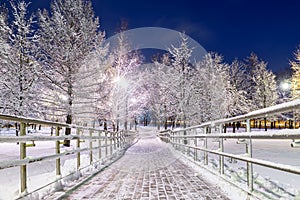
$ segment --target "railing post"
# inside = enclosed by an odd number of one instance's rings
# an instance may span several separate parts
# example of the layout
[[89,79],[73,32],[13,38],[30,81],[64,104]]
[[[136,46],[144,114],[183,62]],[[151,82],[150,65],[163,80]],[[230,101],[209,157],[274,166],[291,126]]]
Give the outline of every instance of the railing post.
[[120,144],[121,148],[124,148],[125,144],[125,135],[123,131],[120,131]]
[[119,146],[121,150],[123,147],[123,133],[121,130],[119,133]]
[[109,156],[108,155],[108,143],[107,138],[108,140],[107,136],[108,138],[108,133],[109,132],[105,131],[105,157]]
[[[61,174],[60,159],[61,158],[57,158],[56,161],[56,175],[58,176],[62,175]],[[59,140],[55,142],[56,144],[56,154],[60,154],[60,142]],[[56,125],[55,131],[55,135],[58,136],[59,136],[59,129],[61,129],[57,126]]]
[[[206,151],[204,151],[204,164],[207,165],[208,165],[208,152]],[[207,137],[205,137],[204,142],[204,149],[207,150],[208,146],[208,141]],[[208,132],[208,127],[204,127],[204,134],[207,134]]]
[[99,149],[98,156],[99,160],[100,160],[102,156],[102,152],[100,151],[102,151],[101,142],[102,138],[101,140],[101,131],[99,131],[98,134],[99,137],[98,142],[98,151]]
[[[224,156],[221,156],[220,154],[219,159],[219,172],[221,175],[224,174]],[[224,149],[223,138],[219,138],[219,150],[220,152],[224,152]],[[220,129],[219,132],[220,134],[223,133],[223,124],[220,124],[219,129]]]
[[174,142],[177,144],[174,144],[174,148],[175,146],[176,150],[179,150],[179,144],[178,146],[179,138],[175,137],[178,136],[177,133],[178,132],[172,132],[174,131],[170,132],[173,134],[174,140]]
[[186,154],[187,149],[186,148],[186,139],[184,138],[184,134],[187,132],[184,133],[183,131],[181,135],[183,137],[181,138],[182,144],[182,149],[183,147],[182,152],[184,154]]
[[[197,153],[198,155],[198,150],[196,149],[194,149],[194,160],[197,161],[198,160],[198,156]],[[197,139],[195,136],[194,141],[194,146],[197,147],[198,146],[197,141]],[[196,136],[197,134],[197,129],[194,129],[194,135]]]
[[117,132],[117,138],[116,136],[117,142],[117,148],[120,149],[120,134],[121,133]]
[[[78,127],[76,130],[76,135],[78,136],[77,141],[77,150],[80,150],[80,142],[81,142],[79,137],[80,133],[80,129]],[[80,152],[77,152],[77,170],[81,169],[80,168]]]
[[[20,193],[22,194],[27,192],[27,171],[26,164],[20,166],[20,179],[21,183],[20,188]],[[26,143],[22,142],[20,142],[20,160],[25,159],[26,157]],[[21,122],[20,125],[20,136],[25,136],[26,134],[26,124],[23,122]]]
[[113,136],[114,132],[110,132],[110,156],[112,155],[113,149],[113,145],[112,147],[113,143],[112,145],[113,141]]
[[123,131],[122,130],[124,137],[124,147],[126,147],[130,142],[131,138],[128,134],[127,132]]
[[[186,145],[190,146],[191,144],[191,138],[185,138],[186,140],[185,144],[186,142]],[[191,152],[191,148],[189,147],[187,147],[187,155],[190,156]],[[186,130],[185,135],[186,137],[188,135]]]
[[[247,162],[247,177],[248,189],[251,191],[253,191],[253,164],[249,162]],[[252,139],[250,138],[246,144],[246,152],[249,157],[252,158]],[[249,134],[251,132],[250,121],[250,119],[247,119],[246,122],[246,130]]]
[[176,132],[176,134],[174,133],[176,135],[173,135],[177,137],[176,140],[177,145],[176,146],[178,151],[182,150],[181,149],[181,145],[180,144],[181,138],[179,138],[180,136],[180,132]]
[[171,143],[173,148],[175,148],[174,141],[175,143],[174,133],[169,131],[168,132],[169,137],[168,138],[170,143]]
[[89,144],[90,148],[90,164],[94,163],[93,162],[93,140],[91,139],[93,135],[93,130],[90,130],[89,132],[90,140]]
[[117,149],[120,150],[121,148],[121,136],[122,132],[120,132],[122,131],[118,132],[117,137]]
[[178,144],[175,144],[179,141],[178,140],[175,136],[175,132],[171,131],[169,131],[170,135],[172,138],[173,144],[172,145],[177,151],[178,149]]
[[122,131],[120,132],[121,136],[121,145],[123,149],[125,145],[125,133]]
[[181,143],[182,149],[181,150],[184,155],[186,150],[185,142],[185,138],[183,137],[184,135],[185,134],[180,132],[180,136],[182,136],[181,139]]
[[126,140],[126,136],[124,131],[121,131],[121,136],[122,134],[121,138],[122,142],[122,148],[126,147],[125,146]]
[[116,152],[117,146],[117,138],[118,132],[115,132],[113,135],[114,151],[115,150]]

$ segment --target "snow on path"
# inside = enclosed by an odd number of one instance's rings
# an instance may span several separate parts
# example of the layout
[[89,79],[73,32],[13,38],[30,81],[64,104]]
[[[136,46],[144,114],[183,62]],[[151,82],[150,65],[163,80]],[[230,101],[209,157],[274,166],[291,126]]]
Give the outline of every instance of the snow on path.
[[166,199],[228,199],[225,195],[220,192],[220,189],[204,180],[196,171],[179,160],[179,157],[175,155],[168,149],[167,145],[159,140],[155,135],[154,129],[142,129],[140,132],[141,139],[136,144],[129,148],[123,157],[93,178],[85,183],[64,199],[80,200],[78,199]]

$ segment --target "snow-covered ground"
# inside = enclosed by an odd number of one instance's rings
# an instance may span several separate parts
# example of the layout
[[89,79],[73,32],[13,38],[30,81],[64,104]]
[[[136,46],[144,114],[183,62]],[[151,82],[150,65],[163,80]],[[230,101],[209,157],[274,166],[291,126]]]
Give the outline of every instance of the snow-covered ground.
[[[298,167],[300,168],[300,148],[291,147],[292,140],[288,139],[252,139],[252,145],[253,151],[252,153],[254,158],[270,161],[276,163],[285,164]],[[271,169],[265,167],[254,165],[254,172],[256,172],[260,175],[279,183],[286,184],[289,188],[294,188],[300,191],[300,175],[290,174],[279,170]],[[226,139],[224,143],[225,152],[236,154],[242,154],[246,153],[245,148],[245,144],[237,144],[237,139]],[[233,167],[238,167],[245,166],[243,161],[232,162],[227,159],[227,164]],[[275,133],[279,130],[273,130],[269,129],[267,133]],[[257,128],[254,132],[255,131],[259,131]],[[264,134],[265,131],[261,130]],[[300,134],[300,128],[299,131]]]
[[[292,140],[253,140],[253,156],[256,158],[262,159],[278,163],[286,164],[300,167],[300,148],[291,148],[290,144]],[[300,187],[300,176],[286,173],[278,170],[269,169],[261,166],[254,165],[255,178],[263,184],[271,186],[275,190],[281,187],[288,192],[293,192],[294,195],[299,195]],[[55,160],[49,161],[39,162],[28,165],[28,192],[33,191],[43,185],[55,180],[57,178],[55,175]],[[1,183],[0,184],[0,199],[2,200],[13,199],[19,195],[19,167],[0,170]],[[36,142],[36,147],[28,148],[27,155],[33,157],[48,154],[53,154],[55,151],[55,146],[54,142]],[[19,155],[19,146],[15,143],[0,143],[0,161],[14,159],[18,159]],[[237,144],[235,139],[228,139],[224,141],[225,152],[237,154],[245,154],[245,144]],[[76,164],[75,155],[70,155],[69,157],[62,159],[62,173],[66,174],[72,171],[76,171]],[[238,174],[243,174],[246,166],[244,162],[225,159],[226,169],[234,170]],[[87,154],[82,154],[82,164],[90,162]],[[218,157],[210,155],[210,159],[211,163],[216,162],[217,158]],[[50,193],[55,188],[51,187],[43,193],[46,194]],[[75,148],[75,143],[72,144],[70,148]],[[82,145],[88,147],[88,144],[83,143]],[[50,132],[40,133],[41,134],[48,134]],[[215,147],[211,146],[213,148],[217,148],[217,144],[216,142]],[[74,180],[71,176],[70,181]],[[39,199],[39,197],[34,198]]]
[[[265,197],[268,199],[293,199],[300,198],[300,175],[293,174],[257,165],[253,165],[254,177],[254,190],[265,193]],[[292,139],[252,139],[252,143],[253,153],[252,151],[253,158],[269,161],[275,163],[299,167],[300,170],[300,148],[291,148]],[[225,158],[225,176],[235,181],[236,184],[243,188],[247,189],[247,173],[246,169],[247,167],[245,162],[227,158]],[[238,143],[237,139],[226,139],[224,142],[224,152],[239,155],[245,155],[246,151],[246,145]],[[215,172],[218,174],[219,156],[211,154],[209,154],[209,164],[210,168],[214,168]],[[208,144],[208,148],[212,150],[218,150],[220,144],[212,139],[209,139]],[[201,164],[204,160],[203,153],[200,153],[199,158],[198,158]],[[279,130],[268,130],[268,133],[275,134]],[[203,141],[199,141],[198,145],[203,145]],[[245,132],[242,128],[239,132]],[[230,128],[228,132],[232,132]],[[257,132],[261,130],[253,130]],[[191,156],[193,156],[193,152],[191,152]],[[262,133],[266,133],[262,130]]]
[[[290,145],[292,140],[253,140],[253,157],[277,163],[286,164],[300,167],[300,148],[292,148]],[[299,190],[300,192],[300,176],[283,172],[273,169],[269,169],[265,167],[254,165],[254,171],[258,173],[263,176],[268,177],[274,180],[282,183],[287,184]],[[245,153],[245,145],[241,144],[236,144],[236,140],[227,140],[224,144],[228,147],[224,150],[227,152],[234,153],[236,154],[238,152]],[[237,166],[240,167],[242,163],[238,161],[237,162],[233,162],[229,163],[233,166]],[[229,160],[226,161],[229,162]]]
[[[32,192],[52,182],[54,182],[61,177],[56,177],[55,168],[55,160],[46,160],[46,161],[31,163],[27,166],[27,177],[28,193]],[[77,179],[83,175],[87,175],[97,168],[101,168],[108,158],[110,157],[108,147],[108,156],[106,157],[105,148],[102,148],[102,156],[101,163],[96,164],[83,170],[76,174],[77,163],[76,154],[67,155],[61,158],[61,172],[63,177],[69,174],[71,174],[61,182],[65,188],[66,187],[73,184],[71,182]],[[20,167],[13,167],[11,168],[0,170],[1,183],[0,184],[0,200],[16,199],[19,195],[20,179]],[[27,152],[27,157],[37,157],[55,154],[55,141],[35,141],[35,147],[30,147],[26,148]],[[0,143],[0,161],[15,160],[19,159],[19,153],[20,149],[18,144],[14,143]],[[42,190],[28,197],[28,199],[40,199],[40,197],[48,194],[55,190],[59,189],[57,184],[53,184]],[[81,153],[81,168],[88,166],[90,160],[88,151]],[[68,151],[76,149],[76,141],[72,139],[70,147],[65,147],[61,144],[61,152]],[[5,136],[14,136],[15,132],[12,130],[2,130],[0,135]],[[50,135],[50,128],[45,130],[39,131],[29,135]],[[89,141],[81,142],[81,148],[89,148]],[[94,150],[93,153],[94,160],[98,160],[98,150]],[[96,146],[95,142],[93,145]]]

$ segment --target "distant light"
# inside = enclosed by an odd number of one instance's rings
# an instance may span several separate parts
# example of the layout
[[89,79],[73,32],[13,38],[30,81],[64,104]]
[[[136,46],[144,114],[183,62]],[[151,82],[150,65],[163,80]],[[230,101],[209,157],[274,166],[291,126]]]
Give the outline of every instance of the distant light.
[[124,88],[127,88],[129,85],[128,81],[123,77],[117,76],[118,77],[114,77],[112,83],[116,84]]
[[64,102],[67,102],[68,101],[68,97],[65,95],[59,95],[60,99]]
[[129,100],[134,104],[137,103],[138,100],[134,97]]
[[290,89],[290,84],[287,82],[282,82],[280,86],[280,88],[284,91],[286,91]]
[[116,83],[120,82],[120,78],[121,79],[119,76],[115,76],[117,77],[114,77],[112,83]]

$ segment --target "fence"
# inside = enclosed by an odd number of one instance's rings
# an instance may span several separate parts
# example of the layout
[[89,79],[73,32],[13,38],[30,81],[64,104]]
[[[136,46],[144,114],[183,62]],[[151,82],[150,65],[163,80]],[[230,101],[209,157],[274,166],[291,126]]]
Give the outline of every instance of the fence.
[[[285,103],[259,110],[243,115],[204,123],[200,125],[177,130],[168,130],[159,132],[159,136],[162,140],[171,144],[175,149],[192,158],[197,164],[201,166],[229,182],[231,184],[243,190],[250,196],[261,198],[265,197],[268,199],[272,199],[272,195],[262,194],[254,189],[254,177],[253,164],[283,171],[292,174],[300,175],[300,167],[277,163],[253,157],[252,150],[252,141],[255,140],[268,139],[272,140],[279,139],[286,139],[293,140],[300,139],[300,130],[296,129],[292,130],[282,129],[275,132],[269,132],[257,131],[251,132],[250,123],[251,119],[261,119],[270,117],[281,113],[294,112],[300,107],[300,100],[297,100]],[[241,161],[246,163],[246,187],[244,187],[232,180],[225,177],[225,157],[232,161],[234,160]],[[229,153],[224,151],[224,140],[236,139],[237,143],[244,144],[245,146],[245,153]],[[224,133],[224,126],[229,123],[233,123],[234,122],[243,122],[246,126],[245,132],[233,133]],[[209,156],[213,156],[213,155],[217,157],[218,162],[215,170],[208,166],[209,162]],[[287,198],[275,194],[274,199]],[[295,198],[296,194],[288,194],[288,198]],[[216,148],[209,147],[209,144],[213,144]],[[287,148],[292,148],[288,146]]]
[[[82,166],[82,161],[81,154],[86,153],[89,157],[89,166],[94,164],[103,162],[106,158],[112,160],[117,158],[116,154],[122,152],[135,141],[137,132],[131,131],[125,131],[115,132],[105,131],[95,128],[48,121],[0,114],[0,120],[4,120],[8,122],[19,123],[20,125],[20,132],[19,136],[0,136],[0,148],[2,143],[18,143],[20,151],[19,159],[11,160],[0,160],[0,170],[16,167],[20,167],[20,197],[27,196],[30,192],[35,192],[51,184],[57,183],[71,174],[62,175],[61,168],[61,159],[73,155],[76,157],[76,171],[71,173],[79,172],[83,168],[88,166]],[[53,159],[55,162],[55,171],[58,178],[53,182],[51,182],[46,185],[41,186],[34,191],[28,192],[27,179],[27,165],[31,163],[48,161]],[[56,151],[49,155],[40,155],[36,157],[27,157],[27,149],[32,147],[37,148],[36,143],[39,141],[53,141],[53,146]],[[30,134],[32,135],[26,135],[26,126],[29,124],[35,124],[42,125],[46,127],[50,127],[55,129],[55,136],[40,135]],[[65,148],[62,152],[61,145],[67,140],[72,141],[76,146],[72,148]],[[64,135],[61,133],[63,128],[70,128],[72,133],[71,135]],[[83,142],[88,145],[84,148]]]

